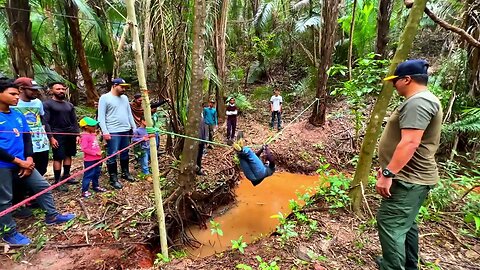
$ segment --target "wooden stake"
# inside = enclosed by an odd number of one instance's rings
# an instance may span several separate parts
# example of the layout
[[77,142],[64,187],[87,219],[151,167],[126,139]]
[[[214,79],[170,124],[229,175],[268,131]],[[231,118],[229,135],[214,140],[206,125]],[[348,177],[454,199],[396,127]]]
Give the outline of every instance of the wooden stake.
[[[134,4],[135,0],[126,0],[127,14],[128,21],[132,22],[132,39],[135,44],[134,49],[137,73],[139,84],[143,99],[142,106],[144,110],[144,116],[148,126],[153,126],[153,122],[151,116],[150,102],[147,87],[144,68],[144,63],[142,57],[141,46],[139,37],[138,28]],[[150,143],[150,153],[153,182],[156,210],[159,227],[161,251],[164,257],[168,258],[168,250],[166,229],[165,222],[165,218],[161,193],[159,177],[159,169],[157,153],[156,137],[150,137],[149,141]]]

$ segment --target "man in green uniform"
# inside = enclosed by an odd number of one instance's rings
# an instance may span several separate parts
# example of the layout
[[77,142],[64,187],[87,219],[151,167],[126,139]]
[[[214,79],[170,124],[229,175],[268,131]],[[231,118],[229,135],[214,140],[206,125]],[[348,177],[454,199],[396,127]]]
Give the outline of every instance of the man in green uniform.
[[377,175],[376,191],[383,197],[382,202],[377,214],[378,230],[382,249],[383,257],[376,260],[381,270],[389,270],[418,269],[418,229],[415,219],[421,206],[428,194],[429,190],[435,186],[439,179],[435,156],[439,145],[442,121],[442,110],[440,100],[427,90],[428,76],[428,63],[423,60],[408,60],[398,65],[393,76],[385,78],[386,81],[391,81],[399,94],[405,98],[403,102],[393,113],[390,117],[380,140],[378,149],[380,168]]

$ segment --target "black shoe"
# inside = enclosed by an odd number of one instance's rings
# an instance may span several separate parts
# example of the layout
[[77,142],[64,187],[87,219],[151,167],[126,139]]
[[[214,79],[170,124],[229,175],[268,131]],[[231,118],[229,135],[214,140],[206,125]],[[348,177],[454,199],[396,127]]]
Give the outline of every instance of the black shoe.
[[[80,182],[74,178],[70,178],[72,179],[69,179],[66,183],[71,185],[76,184],[77,184]],[[69,175],[65,175],[60,179],[63,180],[67,178],[71,176]]]
[[29,217],[33,216],[33,214],[32,210],[28,207],[21,207],[19,208],[12,213],[13,217],[23,219],[29,218]]
[[118,177],[117,174],[113,174],[113,173],[109,175],[110,177],[109,182],[110,180],[110,184],[113,188],[117,189],[121,189],[123,188],[122,184],[118,181]]
[[135,181],[134,177],[130,174],[129,169],[129,160],[127,159],[125,160],[120,160],[120,162],[122,173],[122,178],[130,182],[134,182]]
[[199,176],[206,176],[207,174],[201,170],[199,170],[195,173]]

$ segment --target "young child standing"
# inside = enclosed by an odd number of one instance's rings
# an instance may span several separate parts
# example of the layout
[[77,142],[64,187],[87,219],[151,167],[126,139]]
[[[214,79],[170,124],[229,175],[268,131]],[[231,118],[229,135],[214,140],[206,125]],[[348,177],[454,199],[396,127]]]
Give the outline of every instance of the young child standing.
[[271,98],[270,100],[271,120],[270,126],[272,130],[274,127],[275,122],[277,119],[277,128],[280,132],[281,128],[281,124],[282,106],[283,100],[279,89],[275,89],[274,94]]
[[133,136],[134,135],[132,139],[133,142],[137,142],[143,140],[143,141],[144,142],[140,143],[141,153],[140,162],[142,169],[142,173],[146,175],[150,174],[149,162],[150,154],[150,150],[149,152],[150,146],[149,141],[145,138],[149,136],[148,135],[146,129],[146,122],[143,116],[140,119],[140,125],[136,130],[135,128]]
[[235,99],[234,97],[230,97],[226,108],[227,124],[227,140],[229,143],[233,141],[235,136],[237,123],[237,118],[238,112],[237,107],[235,103]]
[[[208,106],[203,109],[203,115],[205,124],[208,126],[208,140],[213,142],[214,138],[214,133],[218,126],[218,118],[217,111],[214,105],[215,105],[215,100],[213,99],[209,101]],[[212,148],[212,144],[207,147]]]
[[[99,122],[89,117],[85,117],[80,120],[79,125],[83,130],[80,136],[80,141],[81,149],[84,154],[84,168],[87,168],[98,162],[102,158],[102,154],[100,144],[99,144],[96,131],[97,131],[97,126]],[[89,189],[90,183],[92,183],[92,189],[96,192],[104,192],[107,190],[99,186],[99,179],[101,172],[101,164],[98,164],[93,168],[85,172],[83,177],[82,184],[82,195],[85,199],[91,196]]]

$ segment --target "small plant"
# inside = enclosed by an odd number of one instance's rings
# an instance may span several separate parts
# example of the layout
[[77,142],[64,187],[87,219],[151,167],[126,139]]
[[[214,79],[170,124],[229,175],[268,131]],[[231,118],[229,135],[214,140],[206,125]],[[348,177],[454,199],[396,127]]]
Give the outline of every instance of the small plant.
[[232,246],[232,250],[237,250],[241,253],[244,254],[244,250],[247,246],[247,243],[245,242],[243,242],[243,236],[240,236],[238,240],[231,240]]
[[172,260],[167,256],[165,256],[161,253],[157,253],[156,256],[156,260],[155,258],[154,265],[158,266],[164,263],[168,263]]
[[341,208],[345,207],[349,205],[350,201],[347,191],[350,185],[350,180],[342,174],[333,175],[328,178],[328,181],[331,185],[326,187],[323,185],[321,186],[318,193],[323,196],[332,209]]
[[213,219],[211,220],[210,221],[211,229],[211,233],[212,235],[216,234],[220,236],[223,236],[223,231],[220,227],[220,225],[217,221],[216,223]]
[[[280,270],[279,266],[277,265],[277,261],[275,260],[268,262],[263,261],[263,260],[260,256],[256,256],[256,258],[259,263],[258,269],[261,270]],[[254,269],[250,266],[245,264],[239,264],[235,266],[238,269],[248,270],[252,270]]]
[[284,243],[289,239],[293,237],[297,237],[299,235],[298,234],[295,230],[296,222],[291,220],[287,220],[284,215],[280,212],[278,214],[270,216],[272,217],[270,218],[276,218],[279,220],[279,224],[276,230],[278,231],[276,232],[280,234],[280,240],[282,244],[286,244]]

